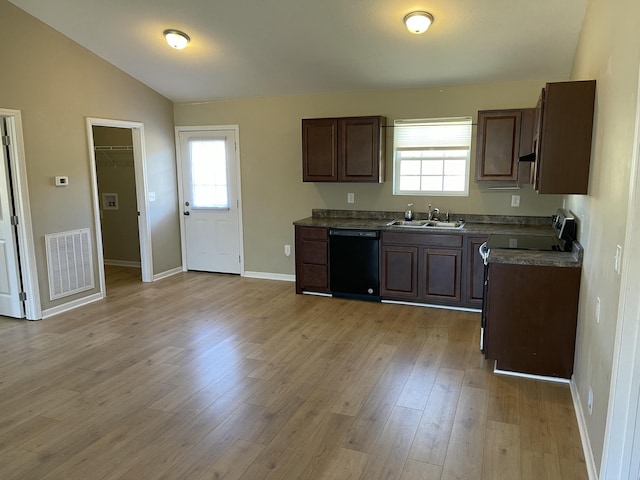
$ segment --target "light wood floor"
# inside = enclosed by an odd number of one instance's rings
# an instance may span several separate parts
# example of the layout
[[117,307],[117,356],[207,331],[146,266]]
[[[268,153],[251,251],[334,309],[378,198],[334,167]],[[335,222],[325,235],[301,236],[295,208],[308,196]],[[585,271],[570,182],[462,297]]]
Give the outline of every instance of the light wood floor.
[[108,299],[37,323],[0,318],[0,478],[4,480],[197,479],[445,480],[454,479],[587,479],[576,420],[568,386],[494,375],[478,350],[479,314],[296,295],[292,283],[197,273],[180,274],[151,284],[140,284],[137,270],[108,267]]

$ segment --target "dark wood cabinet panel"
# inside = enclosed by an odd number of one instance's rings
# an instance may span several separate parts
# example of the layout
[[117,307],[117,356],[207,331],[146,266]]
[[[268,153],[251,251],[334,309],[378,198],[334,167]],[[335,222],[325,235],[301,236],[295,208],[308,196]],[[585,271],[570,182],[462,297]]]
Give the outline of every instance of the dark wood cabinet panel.
[[504,110],[500,111],[478,111],[478,122],[476,152],[476,180],[504,180],[515,181],[518,177],[518,163],[520,128],[522,114],[521,110]]
[[535,109],[510,109],[506,110],[478,111],[478,124],[476,142],[476,181],[507,181],[523,183],[530,183],[531,163],[520,164],[519,156],[532,152]]
[[547,194],[587,194],[590,162],[596,82],[592,81],[580,81],[547,83],[541,94],[538,104],[538,124],[536,129],[535,148],[536,157],[535,168],[535,188],[538,193]]
[[487,240],[488,236],[467,236],[465,240],[464,277],[464,301],[467,306],[474,308],[481,308],[484,292],[484,264],[483,259],[479,252],[479,247]]
[[504,264],[491,263],[488,270],[487,311],[485,331],[485,354],[488,358],[496,360],[498,369],[553,377],[570,378],[573,371],[580,277],[580,268]]
[[305,227],[295,226],[296,270],[296,292],[299,293],[306,291],[329,293],[328,233],[326,228],[316,227]]
[[340,130],[340,140],[341,144],[338,150],[338,164],[340,168],[340,180],[351,182],[376,182],[380,180],[381,138],[381,122],[380,117],[357,117],[343,119],[339,122]]
[[353,117],[302,120],[303,170],[303,181],[311,182],[382,182],[384,174],[385,144],[385,135],[382,128],[386,125],[386,118],[379,116]]
[[418,247],[414,246],[409,246],[387,245],[383,244],[381,248],[381,285],[380,292],[381,296],[390,299],[413,301],[418,300],[418,277],[417,273],[418,259]]
[[428,301],[438,301],[460,302],[461,298],[460,288],[461,284],[461,250],[454,250],[431,248],[423,248],[421,252],[421,262],[420,275],[421,273],[422,297]]
[[381,259],[381,295],[383,299],[411,301],[421,303],[445,304],[454,306],[461,305],[462,252],[463,236],[452,234],[435,234],[392,232],[382,232]]
[[337,148],[338,142],[338,123],[337,119],[311,119],[302,121],[303,157],[303,181],[338,181],[338,163],[337,156],[338,152]]
[[[520,132],[519,153],[519,157],[524,156],[534,151],[535,145],[536,118],[537,108],[529,108],[527,109],[522,109],[522,115]],[[534,170],[534,162],[530,162],[518,161],[518,184],[532,184],[534,180],[533,176]]]

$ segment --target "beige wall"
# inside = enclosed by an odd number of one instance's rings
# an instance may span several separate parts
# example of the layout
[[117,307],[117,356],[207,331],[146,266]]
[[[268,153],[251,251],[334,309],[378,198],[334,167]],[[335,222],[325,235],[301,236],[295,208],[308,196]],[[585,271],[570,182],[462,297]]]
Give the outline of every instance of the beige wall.
[[[301,118],[371,115],[385,115],[393,126],[393,119],[456,116],[472,116],[475,122],[478,109],[534,107],[544,80],[483,85],[457,86],[335,94],[242,99],[234,100],[176,104],[174,112],[176,125],[239,125],[246,271],[294,274],[294,258],[284,257],[283,244],[293,244],[293,221],[310,215],[313,208],[404,211],[408,202],[415,202],[415,211],[425,211],[427,202],[444,210],[459,213],[530,215],[552,215],[562,203],[561,196],[539,196],[529,186],[519,191],[498,192],[481,189],[472,179],[469,197],[412,197],[392,195],[392,161],[387,162],[387,181],[383,184],[342,184],[302,183],[301,162]],[[510,207],[512,193],[521,194],[521,208]],[[392,158],[392,128],[387,130],[388,159]],[[355,205],[346,204],[347,192],[355,193]],[[472,159],[471,176],[476,164]]]
[[[145,127],[149,190],[156,192],[157,201],[150,205],[150,211],[154,272],[158,273],[181,265],[178,221],[172,103],[160,95],[4,0],[0,0],[0,61],[3,71],[0,93],[0,108],[21,110],[22,114],[28,181],[42,305],[45,309],[75,299],[70,297],[53,302],[49,302],[44,245],[44,234],[90,227],[94,235],[88,146],[85,117],[94,117],[143,122]],[[68,175],[69,187],[57,188],[52,184],[55,175]]]
[[[590,440],[596,462],[599,469],[602,454],[612,368],[612,364],[620,288],[620,277],[614,270],[615,247],[624,243],[636,115],[638,71],[640,64],[640,3],[635,0],[591,0],[589,6],[574,64],[573,75],[575,79],[597,79],[597,91],[594,135],[588,196],[570,196],[568,205],[582,220],[581,241],[586,248],[582,281],[575,371],[574,375],[585,413],[589,386],[594,390],[593,414],[586,417]],[[601,298],[600,324],[595,321],[596,296]]]

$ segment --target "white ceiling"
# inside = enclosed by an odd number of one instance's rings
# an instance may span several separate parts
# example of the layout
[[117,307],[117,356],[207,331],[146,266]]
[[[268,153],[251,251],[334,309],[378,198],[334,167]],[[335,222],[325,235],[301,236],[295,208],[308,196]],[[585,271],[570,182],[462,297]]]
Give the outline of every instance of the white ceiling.
[[[319,93],[532,79],[555,79],[569,76],[588,0],[151,0],[9,0],[14,4],[46,23],[173,101],[193,101],[222,98]],[[428,10],[436,19],[427,33],[420,35],[409,34],[402,21],[403,16],[412,10]],[[185,50],[177,51],[168,47],[161,34],[168,27],[188,32],[192,40]]]

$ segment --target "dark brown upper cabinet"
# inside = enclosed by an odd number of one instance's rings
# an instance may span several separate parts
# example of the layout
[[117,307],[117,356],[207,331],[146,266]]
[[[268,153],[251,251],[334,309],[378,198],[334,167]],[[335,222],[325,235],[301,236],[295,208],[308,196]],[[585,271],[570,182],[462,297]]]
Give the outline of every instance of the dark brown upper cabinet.
[[491,110],[478,112],[478,124],[476,142],[476,181],[505,181],[521,183],[531,183],[531,163],[519,162],[519,156],[532,152],[535,120],[535,108],[525,109]]
[[595,80],[547,83],[540,96],[537,107],[536,132],[534,138],[535,165],[534,185],[537,192],[543,194],[588,194],[588,186],[596,84]]
[[303,181],[308,182],[359,182],[382,183],[384,179],[385,136],[383,130],[386,125],[386,117],[376,116],[358,117],[307,119],[302,119],[302,137]]

